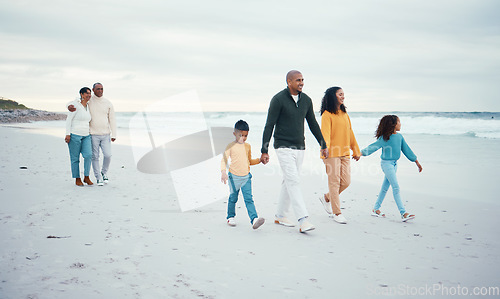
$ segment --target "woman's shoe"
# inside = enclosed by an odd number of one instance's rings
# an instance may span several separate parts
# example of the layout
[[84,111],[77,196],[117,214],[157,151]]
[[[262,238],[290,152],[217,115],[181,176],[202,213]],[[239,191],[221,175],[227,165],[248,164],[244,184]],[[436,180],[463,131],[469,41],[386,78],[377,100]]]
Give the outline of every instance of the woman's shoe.
[[333,214],[332,209],[331,203],[326,201],[327,198],[326,195],[325,193],[323,197],[319,197],[319,199],[323,206],[325,210],[328,214]]
[[385,218],[385,214],[383,213],[379,210],[372,210],[372,214],[370,215],[377,217],[381,217]]
[[402,222],[406,222],[407,221],[415,218],[415,215],[407,213],[405,213],[401,216],[402,218]]
[[77,186],[84,186],[83,181],[82,183],[81,178],[76,178],[76,181],[75,182]]
[[89,176],[85,176],[84,179],[83,183],[84,182],[88,185],[93,185],[93,183],[90,179]]

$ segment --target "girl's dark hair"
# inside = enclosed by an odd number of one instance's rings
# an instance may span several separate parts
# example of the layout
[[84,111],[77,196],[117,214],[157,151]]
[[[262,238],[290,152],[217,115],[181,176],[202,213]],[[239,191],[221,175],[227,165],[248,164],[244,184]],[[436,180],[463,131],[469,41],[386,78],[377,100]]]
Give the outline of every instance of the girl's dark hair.
[[377,130],[374,137],[378,138],[382,136],[385,141],[389,140],[391,135],[393,134],[399,118],[395,115],[385,115],[380,121]]
[[86,87],[84,87],[80,89],[79,93],[82,94],[86,93],[91,91],[90,88]]
[[[325,110],[331,113],[336,114],[337,114],[338,110],[337,105],[338,107],[338,100],[336,94],[336,93],[339,89],[343,89],[340,87],[329,87],[325,92],[325,94],[322,100],[321,108],[320,112],[321,116],[323,114]],[[346,112],[346,108],[343,103],[340,106],[340,110],[344,112]]]

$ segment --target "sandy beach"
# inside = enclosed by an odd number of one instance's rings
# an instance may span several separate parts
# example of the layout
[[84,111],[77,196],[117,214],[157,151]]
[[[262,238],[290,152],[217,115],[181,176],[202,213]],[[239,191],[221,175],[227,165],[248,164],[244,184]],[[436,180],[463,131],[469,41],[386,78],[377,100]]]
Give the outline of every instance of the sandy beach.
[[[125,143],[114,144],[109,183],[102,187],[76,187],[70,173],[68,149],[63,139],[34,129],[0,126],[0,198],[1,202],[0,217],[0,298],[364,298],[409,297],[435,298],[466,295],[486,298],[499,296],[500,280],[500,241],[498,235],[500,204],[495,201],[497,175],[498,157],[491,157],[492,161],[478,170],[466,165],[462,175],[458,167],[433,160],[432,151],[415,146],[417,152],[428,156],[421,160],[425,171],[420,175],[413,164],[402,159],[399,175],[404,202],[417,219],[402,224],[390,192],[383,206],[387,219],[369,216],[383,177],[377,171],[378,155],[353,164],[352,185],[341,196],[343,212],[348,220],[346,225],[336,224],[325,212],[318,199],[327,188],[322,162],[316,156],[318,148],[309,148],[304,167],[302,186],[311,221],[317,229],[301,235],[297,227],[289,228],[272,223],[282,177],[273,152],[269,165],[252,166],[254,198],[259,215],[266,218],[266,223],[257,230],[252,230],[242,199],[237,203],[237,227],[229,227],[225,221],[227,201],[221,201],[187,212],[181,213],[169,176],[145,174],[137,171],[130,146]],[[470,177],[483,172],[485,188],[477,188]],[[252,143],[254,156],[258,155],[260,133],[256,132]],[[372,139],[362,136],[357,139],[361,146],[366,146]],[[437,146],[445,147],[449,140]],[[125,129],[119,136],[127,136]]]

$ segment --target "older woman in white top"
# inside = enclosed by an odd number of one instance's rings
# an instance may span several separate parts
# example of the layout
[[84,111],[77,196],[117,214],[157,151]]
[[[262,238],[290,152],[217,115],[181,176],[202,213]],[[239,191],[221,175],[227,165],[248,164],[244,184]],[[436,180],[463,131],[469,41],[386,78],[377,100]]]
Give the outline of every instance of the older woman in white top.
[[[89,131],[89,124],[91,117],[88,106],[88,102],[91,96],[91,90],[87,87],[83,87],[80,91],[80,99],[76,100],[72,103],[76,109],[74,112],[69,112],[66,122],[66,135],[65,140],[68,144],[70,156],[71,164],[72,177],[76,179],[76,186],[83,186],[84,181],[88,185],[93,185],[89,177],[91,165],[92,155],[91,137]],[[84,159],[84,179],[82,183],[80,176],[80,171],[79,167],[80,161],[80,153]]]

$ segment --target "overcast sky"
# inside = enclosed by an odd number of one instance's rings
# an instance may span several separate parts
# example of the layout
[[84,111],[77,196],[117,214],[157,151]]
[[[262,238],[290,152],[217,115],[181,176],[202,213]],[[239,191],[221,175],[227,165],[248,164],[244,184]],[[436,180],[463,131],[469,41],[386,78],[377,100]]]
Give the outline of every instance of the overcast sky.
[[0,95],[38,109],[62,111],[67,102],[77,97],[79,89],[98,81],[104,83],[104,96],[113,102],[117,111],[137,111],[157,101],[182,92],[196,90],[206,111],[266,111],[271,97],[286,86],[285,73],[291,69],[300,69],[305,79],[304,92],[311,96],[317,111],[324,91],[331,86],[343,86],[349,111],[500,111],[500,1],[464,0],[298,1],[228,1],[102,0],[70,1],[0,0]]

